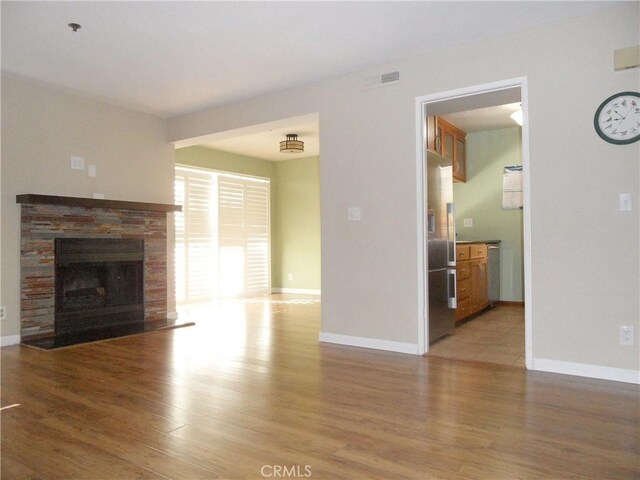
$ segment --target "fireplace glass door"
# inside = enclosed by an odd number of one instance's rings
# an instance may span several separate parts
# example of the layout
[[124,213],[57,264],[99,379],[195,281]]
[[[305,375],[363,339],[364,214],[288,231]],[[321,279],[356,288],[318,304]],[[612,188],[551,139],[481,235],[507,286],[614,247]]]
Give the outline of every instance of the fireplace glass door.
[[55,270],[56,286],[55,319],[56,335],[71,334],[89,330],[124,325],[144,323],[143,278],[143,266],[144,256],[142,240],[127,239],[63,238],[56,240],[56,265]]

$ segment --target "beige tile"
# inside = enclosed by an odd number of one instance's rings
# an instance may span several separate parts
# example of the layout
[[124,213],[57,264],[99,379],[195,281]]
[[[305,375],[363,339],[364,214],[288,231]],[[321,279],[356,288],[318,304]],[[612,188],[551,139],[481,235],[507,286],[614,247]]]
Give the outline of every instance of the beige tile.
[[480,353],[473,358],[475,360],[507,365],[513,365],[519,357],[519,355],[515,355],[495,353],[485,351]]
[[505,354],[515,356],[520,356],[524,354],[524,345],[516,345],[514,346],[498,344],[496,346],[495,344],[486,348],[486,352],[493,354]]
[[429,351],[430,355],[461,360],[473,360],[508,365],[524,366],[524,311],[523,307],[499,306],[457,327],[455,333],[431,346]]

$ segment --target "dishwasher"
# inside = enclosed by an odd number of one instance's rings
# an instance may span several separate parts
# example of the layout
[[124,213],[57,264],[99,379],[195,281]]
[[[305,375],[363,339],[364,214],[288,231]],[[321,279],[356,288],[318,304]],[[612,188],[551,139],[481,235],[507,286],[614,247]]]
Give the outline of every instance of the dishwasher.
[[489,243],[487,247],[488,256],[487,263],[488,300],[491,307],[495,307],[500,298],[500,243]]

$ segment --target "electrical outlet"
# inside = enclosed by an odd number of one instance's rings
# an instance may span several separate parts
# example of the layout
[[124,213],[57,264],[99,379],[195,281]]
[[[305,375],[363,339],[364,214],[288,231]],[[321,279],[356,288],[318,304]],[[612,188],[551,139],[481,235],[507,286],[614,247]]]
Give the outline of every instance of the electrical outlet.
[[634,326],[620,326],[620,339],[619,341],[620,345],[634,345]]
[[293,280],[293,275],[292,273],[288,273],[288,280],[291,281]]
[[348,220],[351,222],[357,222],[361,221],[361,208],[359,207],[349,207],[348,210]]
[[6,318],[6,306],[0,306],[0,320],[5,320]]
[[84,170],[84,159],[83,157],[75,156],[71,156],[70,159],[70,165],[71,169],[80,170]]

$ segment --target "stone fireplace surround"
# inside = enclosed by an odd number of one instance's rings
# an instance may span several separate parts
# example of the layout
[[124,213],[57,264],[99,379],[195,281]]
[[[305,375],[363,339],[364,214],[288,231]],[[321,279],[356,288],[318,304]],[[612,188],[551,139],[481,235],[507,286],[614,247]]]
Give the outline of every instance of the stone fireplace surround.
[[54,244],[56,238],[120,238],[143,239],[144,246],[144,325],[161,324],[167,321],[167,213],[182,210],[179,205],[105,200],[30,194],[24,194],[16,196],[16,201],[21,204],[21,286],[20,290],[21,318],[21,340],[55,336],[55,253]]

